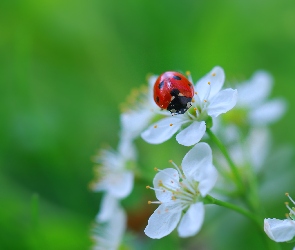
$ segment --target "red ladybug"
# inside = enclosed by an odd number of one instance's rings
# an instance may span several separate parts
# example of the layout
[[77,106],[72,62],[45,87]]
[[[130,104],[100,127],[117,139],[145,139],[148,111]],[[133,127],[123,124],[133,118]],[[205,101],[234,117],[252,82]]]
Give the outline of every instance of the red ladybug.
[[191,102],[194,95],[194,89],[193,85],[185,76],[180,73],[172,71],[168,71],[160,75],[157,79],[154,85],[154,99],[156,103],[160,108],[169,110],[173,114],[182,114],[186,112],[191,106]]

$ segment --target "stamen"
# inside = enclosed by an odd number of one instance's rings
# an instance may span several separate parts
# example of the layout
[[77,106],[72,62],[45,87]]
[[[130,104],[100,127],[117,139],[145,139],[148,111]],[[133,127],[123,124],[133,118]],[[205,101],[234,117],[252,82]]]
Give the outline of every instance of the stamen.
[[215,75],[216,77],[216,73],[212,73],[213,78]]
[[171,160],[169,160],[169,161],[176,169],[183,178],[184,176],[180,169],[177,165],[176,163],[175,163]]
[[289,195],[289,193],[284,194],[289,198],[292,203],[295,204],[295,202]]
[[286,202],[285,203],[286,207],[287,207],[292,215],[295,215],[295,211],[290,208],[288,204],[290,203]]
[[193,80],[191,76],[191,72],[190,71],[186,71],[186,74],[188,79],[192,84],[193,82]]
[[159,169],[155,167],[154,170],[155,171],[159,171]]
[[209,85],[212,83],[208,82],[208,86]]
[[148,201],[149,206],[151,204],[162,204],[162,202],[158,201]]
[[170,125],[171,126],[173,126],[172,122]]
[[154,128],[157,128],[159,126],[155,125],[154,124]]
[[145,188],[149,189],[153,189],[151,190],[162,192],[166,192],[166,190],[165,189],[161,189],[148,186]]

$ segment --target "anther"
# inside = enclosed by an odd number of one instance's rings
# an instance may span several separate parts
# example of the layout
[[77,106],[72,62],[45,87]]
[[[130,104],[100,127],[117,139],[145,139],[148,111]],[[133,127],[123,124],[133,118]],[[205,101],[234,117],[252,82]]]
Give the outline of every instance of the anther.
[[146,189],[150,189],[150,186],[146,186]]
[[148,201],[149,206],[152,202],[150,201]]
[[186,75],[188,76],[192,74],[191,73],[190,71],[186,71]]
[[212,76],[216,76],[216,73],[212,73]]
[[205,104],[207,101],[208,100],[204,100]]
[[195,101],[194,97],[191,102],[194,103]]
[[195,106],[194,110],[197,111],[197,108]]
[[154,124],[154,128],[157,128],[159,126],[155,125]]
[[196,95],[198,95],[198,92],[195,92]]
[[158,171],[158,167],[157,169],[155,166],[154,171]]
[[208,86],[209,85],[212,83],[208,82]]
[[170,125],[171,126],[173,126],[172,122]]

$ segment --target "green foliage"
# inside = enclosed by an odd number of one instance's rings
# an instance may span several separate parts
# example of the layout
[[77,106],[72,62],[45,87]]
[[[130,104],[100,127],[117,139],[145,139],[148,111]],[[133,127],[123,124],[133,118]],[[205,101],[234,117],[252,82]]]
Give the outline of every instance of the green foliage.
[[[217,64],[225,69],[228,85],[241,80],[248,79],[255,70],[264,69],[273,74],[275,81],[274,93],[285,97],[289,103],[289,109],[284,119],[272,127],[275,142],[293,144],[295,140],[294,121],[291,115],[291,108],[295,105],[294,92],[295,39],[294,24],[295,3],[287,0],[253,1],[181,1],[97,1],[93,0],[83,1],[39,1],[30,0],[26,1],[1,1],[0,6],[0,115],[0,168],[0,249],[87,249],[91,243],[88,237],[90,225],[98,210],[100,195],[91,193],[87,187],[93,177],[91,157],[102,144],[109,143],[113,148],[117,145],[119,126],[119,104],[124,101],[130,90],[143,84],[148,73],[159,74],[167,70],[190,70],[195,81]],[[148,249],[169,249],[179,245],[190,248],[192,243],[210,249],[255,249],[256,236],[251,225],[239,220],[239,232],[233,223],[219,219],[220,215],[213,219],[207,218],[211,223],[205,223],[203,232],[189,243],[181,241],[172,235],[159,242],[142,237]],[[153,147],[138,140],[141,174],[147,177],[147,183],[135,183],[143,191],[134,191],[138,198],[125,203],[125,207],[129,209],[128,203],[137,205],[144,210],[147,199],[154,199],[143,186],[151,184],[154,167],[168,167],[170,157],[179,164],[186,150],[170,142]],[[289,175],[279,186],[272,186],[263,193],[268,200],[267,216],[281,218],[285,215],[284,192],[288,191],[293,194],[295,168],[287,161],[283,171]],[[147,221],[145,216],[140,228],[139,234]],[[276,172],[282,163],[277,160],[277,167]],[[267,178],[277,178],[277,173]],[[291,245],[282,244],[287,250]],[[152,209],[148,208],[147,213],[151,213]],[[235,220],[231,215],[228,220]],[[162,157],[158,159],[159,151]]]

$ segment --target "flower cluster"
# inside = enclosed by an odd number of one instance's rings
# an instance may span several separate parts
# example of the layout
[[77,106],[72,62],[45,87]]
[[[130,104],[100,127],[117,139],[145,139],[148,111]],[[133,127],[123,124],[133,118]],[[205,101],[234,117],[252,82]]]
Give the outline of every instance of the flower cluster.
[[[289,205],[287,201],[285,204],[289,211],[289,214],[286,214],[287,219],[283,220],[275,219],[271,219],[269,218],[264,220],[264,229],[265,233],[269,236],[270,239],[277,242],[284,242],[289,241],[293,239],[295,235],[295,208],[293,207],[294,208],[289,207]],[[288,193],[286,193],[286,195],[294,205],[295,205],[295,204],[294,200],[290,197]]]
[[[94,249],[118,249],[126,228],[126,215],[120,201],[131,194],[134,184],[135,173],[139,173],[141,169],[136,165],[138,156],[135,141],[138,137],[151,144],[160,144],[168,140],[176,134],[176,140],[179,144],[190,148],[183,158],[180,167],[171,160],[173,168],[155,169],[157,173],[153,180],[153,185],[147,188],[155,191],[157,201],[149,201],[148,204],[155,204],[159,205],[150,217],[144,230],[145,234],[152,239],[159,239],[169,235],[176,227],[179,237],[190,237],[196,235],[200,230],[204,221],[206,204],[213,204],[229,208],[238,212],[257,222],[256,215],[252,216],[250,210],[259,213],[260,206],[255,183],[256,174],[260,172],[270,151],[270,134],[267,125],[276,121],[284,114],[286,107],[284,100],[278,99],[268,100],[272,85],[272,78],[267,72],[261,71],[256,72],[249,81],[235,84],[235,88],[223,88],[225,81],[225,74],[221,67],[217,66],[194,84],[189,73],[188,77],[194,88],[194,94],[185,113],[173,114],[158,107],[155,103],[153,97],[154,84],[158,76],[151,76],[148,81],[148,88],[133,91],[124,107],[120,118],[121,124],[120,138],[117,150],[105,149],[100,151],[98,155],[94,157],[96,175],[90,186],[93,191],[104,192],[100,210],[96,217],[95,226],[92,231],[92,237],[95,243]],[[265,219],[265,231],[274,241],[287,241],[295,235],[294,211],[287,205],[290,211],[289,219],[282,222],[275,219]],[[232,197],[248,198],[244,201],[245,208],[241,208],[228,202]],[[209,193],[228,195],[225,202],[212,197]],[[176,97],[182,99],[180,92],[173,90],[171,96],[171,103]],[[180,76],[175,78],[180,81]]]

